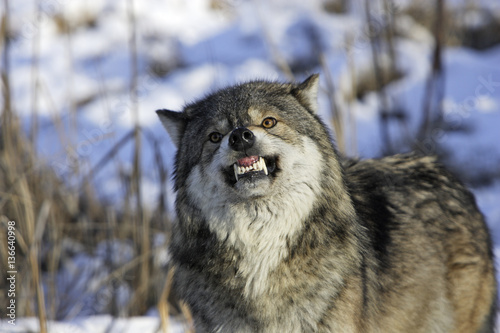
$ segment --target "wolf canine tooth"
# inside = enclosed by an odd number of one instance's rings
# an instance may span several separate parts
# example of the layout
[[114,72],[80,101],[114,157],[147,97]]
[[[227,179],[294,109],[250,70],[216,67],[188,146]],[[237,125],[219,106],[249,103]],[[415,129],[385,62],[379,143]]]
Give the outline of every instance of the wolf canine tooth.
[[260,170],[264,170],[266,173],[267,176],[266,167],[265,161],[261,156],[258,163],[259,163],[259,168]]
[[236,181],[238,181],[238,173],[239,173],[237,164],[234,164],[233,166],[235,178],[236,178]]
[[261,159],[260,157],[259,160],[255,162],[254,167],[255,170],[260,171],[262,170],[262,166]]

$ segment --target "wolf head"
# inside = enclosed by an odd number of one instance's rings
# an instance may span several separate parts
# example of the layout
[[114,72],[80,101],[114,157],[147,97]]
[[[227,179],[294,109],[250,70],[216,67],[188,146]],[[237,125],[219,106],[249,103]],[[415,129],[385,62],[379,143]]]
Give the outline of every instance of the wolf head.
[[321,179],[321,171],[324,158],[319,151],[326,147],[333,152],[329,138],[324,126],[316,115],[317,107],[318,75],[313,75],[300,84],[285,84],[256,81],[220,90],[195,103],[186,106],[182,112],[163,110],[156,111],[178,149],[176,164],[176,189],[186,185],[187,179],[196,189],[194,195],[212,196],[213,200],[222,199],[227,203],[236,202],[249,199],[271,197],[284,192],[299,190],[296,185],[317,186]]
[[175,178],[175,185],[177,193],[176,208],[179,221],[174,228],[172,250],[180,261],[203,257],[206,252],[215,251],[217,246],[206,248],[207,240],[197,239],[201,235],[215,235],[219,242],[235,249],[239,255],[238,273],[245,278],[244,294],[256,297],[264,292],[268,273],[289,255],[289,244],[298,238],[310,219],[324,211],[328,207],[335,207],[337,216],[351,216],[352,208],[343,180],[343,173],[326,127],[317,116],[318,75],[313,75],[300,84],[254,81],[223,89],[211,94],[197,102],[187,105],[182,112],[159,110],[158,115],[177,147]]

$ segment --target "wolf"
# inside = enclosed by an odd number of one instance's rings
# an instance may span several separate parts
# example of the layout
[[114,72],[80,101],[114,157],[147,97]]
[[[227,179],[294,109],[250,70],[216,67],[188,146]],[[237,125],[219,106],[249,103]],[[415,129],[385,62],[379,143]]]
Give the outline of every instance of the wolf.
[[224,88],[186,106],[179,112],[162,109],[156,112],[177,148],[174,173],[177,221],[173,228],[170,250],[176,268],[173,289],[189,306],[198,332],[494,332],[497,292],[490,235],[472,194],[432,157],[405,154],[361,161],[342,158],[337,151],[326,126],[319,117],[317,99],[319,78],[316,74],[299,83],[283,83],[258,80]]

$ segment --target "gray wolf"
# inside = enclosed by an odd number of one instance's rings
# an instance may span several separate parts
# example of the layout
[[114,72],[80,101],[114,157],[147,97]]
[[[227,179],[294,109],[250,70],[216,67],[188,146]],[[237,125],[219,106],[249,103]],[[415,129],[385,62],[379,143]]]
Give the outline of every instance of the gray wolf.
[[496,285],[491,242],[487,228],[473,196],[459,181],[432,158],[409,154],[362,161],[344,160],[339,156],[324,124],[317,115],[318,75],[313,75],[301,83],[283,83],[254,81],[219,90],[177,112],[161,109],[157,113],[177,148],[175,167],[176,210],[178,221],[174,227],[170,250],[176,269],[173,288],[191,309],[197,331],[210,332],[494,332]]

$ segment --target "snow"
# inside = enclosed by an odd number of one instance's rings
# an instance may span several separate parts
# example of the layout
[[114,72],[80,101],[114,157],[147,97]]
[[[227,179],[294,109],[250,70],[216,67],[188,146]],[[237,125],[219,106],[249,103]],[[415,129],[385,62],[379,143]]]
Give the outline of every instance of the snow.
[[[150,317],[144,316],[140,317],[120,318],[114,318],[109,315],[99,315],[80,318],[76,318],[70,321],[48,321],[47,326],[48,332],[53,333],[134,333],[138,332],[145,333],[154,333],[158,332],[161,325],[159,317]],[[14,333],[39,332],[39,324],[37,318],[23,318],[17,320],[16,325],[12,325],[8,324],[4,321],[0,321],[0,332],[5,333]],[[169,333],[185,332],[185,328],[183,324],[175,320],[170,319]]]
[[[328,14],[321,10],[321,1],[277,0],[264,3],[240,0],[226,1],[224,9],[213,9],[209,0],[149,0],[135,2],[138,50],[138,123],[160,141],[164,161],[170,171],[175,150],[153,111],[163,108],[175,110],[217,88],[256,78],[287,80],[275,64],[276,57],[282,57],[290,64],[302,65],[317,56],[313,51],[321,47],[326,60],[326,66],[335,80],[336,96],[340,106],[355,118],[356,132],[346,132],[355,138],[356,149],[348,149],[349,154],[364,157],[380,156],[382,145],[377,112],[380,100],[375,92],[368,92],[362,100],[350,100],[350,61],[354,64],[355,76],[360,77],[372,67],[371,50],[367,35],[362,6],[356,6],[346,15]],[[127,2],[70,0],[41,1],[41,11],[37,20],[34,0],[11,1],[11,26],[15,37],[11,47],[11,75],[14,108],[22,120],[24,128],[28,129],[34,104],[41,124],[37,150],[64,179],[79,160],[87,173],[136,123],[129,91],[130,75],[129,24],[127,20]],[[500,152],[500,50],[498,46],[481,52],[460,48],[447,48],[444,53],[445,90],[443,106],[445,125],[467,127],[466,131],[447,132],[440,128],[433,128],[433,140],[453,152],[454,164],[476,177],[499,174]],[[99,309],[88,309],[85,304],[92,304],[98,292],[106,292],[103,282],[111,271],[107,266],[111,262],[114,267],[126,262],[133,254],[129,243],[113,242],[99,244],[93,253],[80,252],[63,263],[59,277],[58,292],[67,295],[70,305],[64,314],[77,316],[67,321],[50,322],[51,332],[155,332],[160,325],[158,317],[116,318],[99,314]],[[397,64],[405,76],[387,86],[388,104],[402,107],[408,115],[407,128],[392,123],[390,131],[393,142],[403,142],[418,129],[433,43],[430,33],[406,15],[395,22],[401,34],[395,41]],[[491,228],[498,259],[500,251],[500,180],[474,189],[478,204]],[[149,143],[142,145],[142,164],[145,171],[141,187],[147,205],[153,206],[160,189],[154,166],[154,153]],[[94,181],[100,194],[107,199],[121,198],[122,185],[117,175],[116,164],[111,163],[98,172]],[[319,63],[313,64],[296,78],[303,79],[307,73],[321,72],[320,114],[330,124],[325,73]],[[0,332],[37,331],[36,318],[22,318],[15,327],[0,321]],[[131,144],[115,158],[124,173],[130,172],[131,149]],[[495,15],[500,15],[498,0],[482,0],[481,5]],[[126,302],[131,292],[125,284],[112,286],[119,289],[117,302]],[[63,32],[53,19],[62,14],[70,24],[71,33]],[[33,74],[38,78],[40,88],[37,104],[32,98]],[[37,73],[33,71],[31,60],[39,40]],[[384,13],[374,6],[372,16],[384,25]],[[169,260],[168,252],[163,251],[154,259],[164,264]],[[171,332],[183,331],[182,324],[171,321]],[[404,9],[408,1],[398,1],[396,10]],[[62,120],[63,134],[55,125],[57,117]],[[171,208],[173,195],[170,186],[167,190]],[[156,239],[154,244],[163,244],[164,240]],[[108,258],[110,252],[121,255]],[[71,127],[76,118],[77,129]],[[82,302],[72,302],[81,296]],[[166,69],[167,75],[157,74]]]

